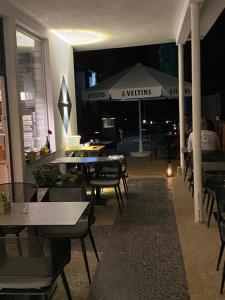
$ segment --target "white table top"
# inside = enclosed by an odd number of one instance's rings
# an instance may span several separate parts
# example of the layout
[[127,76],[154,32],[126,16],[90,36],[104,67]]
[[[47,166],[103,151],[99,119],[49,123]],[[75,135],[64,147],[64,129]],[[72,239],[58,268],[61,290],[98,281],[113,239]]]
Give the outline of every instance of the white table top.
[[0,214],[0,226],[6,226],[17,225],[23,226],[58,225],[75,225],[81,216],[88,205],[88,202],[30,202],[29,205],[29,213],[23,213],[24,203],[11,203],[11,211],[7,213]]
[[119,161],[124,159],[123,155],[111,155],[113,156],[101,157],[61,157],[56,159],[52,161],[51,162],[51,163],[56,164],[66,164],[70,163],[81,164],[96,163],[101,162],[105,162],[115,160]]
[[203,171],[206,172],[214,172],[225,171],[225,162],[202,162]]

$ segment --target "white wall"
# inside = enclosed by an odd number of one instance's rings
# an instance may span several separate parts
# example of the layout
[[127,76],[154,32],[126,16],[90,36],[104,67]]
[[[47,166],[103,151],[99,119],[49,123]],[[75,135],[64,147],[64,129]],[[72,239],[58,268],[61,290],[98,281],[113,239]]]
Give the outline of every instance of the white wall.
[[[9,100],[10,106],[16,108],[9,112],[15,147],[12,148],[14,164],[14,176],[17,181],[23,180],[25,167],[22,136],[21,124],[18,124],[20,118],[18,108],[18,91],[16,81],[17,75],[18,73],[16,63],[12,64],[11,61],[15,62],[16,52],[16,36],[13,30],[15,31],[15,23],[21,27],[28,30],[44,40],[45,67],[45,71],[47,79],[47,83],[46,88],[50,122],[49,128],[55,132],[57,150],[59,150],[65,146],[65,137],[66,135],[58,109],[58,101],[61,83],[63,75],[64,75],[72,104],[71,119],[68,131],[68,135],[75,134],[77,133],[77,127],[76,108],[74,75],[73,52],[72,47],[61,40],[43,26],[38,23],[28,16],[16,9],[6,1],[0,0],[0,15],[3,19],[5,33],[11,32],[5,35],[6,57],[7,55],[6,63],[8,63],[7,69]],[[54,135],[50,138],[54,139]],[[54,147],[54,143],[52,140],[52,144]]]
[[[55,35],[53,33],[49,33],[48,37],[49,43],[50,61],[51,69],[51,73],[53,92],[53,101],[55,121],[56,137],[56,148],[64,148],[66,144],[66,135],[72,135],[77,134],[77,127],[76,108],[75,93],[74,72],[73,51],[72,47],[60,39]],[[61,116],[58,107],[58,103],[61,85],[63,77],[64,75],[70,98],[72,105],[71,113],[70,118],[70,122],[67,134],[62,122]]]

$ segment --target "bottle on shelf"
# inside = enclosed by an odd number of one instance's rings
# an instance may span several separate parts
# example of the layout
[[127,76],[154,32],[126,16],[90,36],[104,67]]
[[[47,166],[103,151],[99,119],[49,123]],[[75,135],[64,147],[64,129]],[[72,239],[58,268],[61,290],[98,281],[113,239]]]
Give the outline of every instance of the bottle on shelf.
[[47,152],[51,152],[49,139],[47,135],[46,137],[46,141],[45,146],[49,151]]

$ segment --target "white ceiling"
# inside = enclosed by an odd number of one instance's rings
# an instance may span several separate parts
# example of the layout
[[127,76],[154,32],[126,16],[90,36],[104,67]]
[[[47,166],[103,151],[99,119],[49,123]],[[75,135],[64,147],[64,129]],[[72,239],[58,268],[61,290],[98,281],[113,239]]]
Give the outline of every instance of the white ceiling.
[[[101,0],[47,0],[43,1],[31,0],[7,0],[13,5],[22,10],[44,25],[49,29],[56,30],[84,30],[98,32],[107,35],[105,39],[97,43],[75,46],[73,47],[77,50],[91,50],[154,44],[169,42],[175,42],[182,15],[188,0]],[[209,2],[219,0],[204,0]]]

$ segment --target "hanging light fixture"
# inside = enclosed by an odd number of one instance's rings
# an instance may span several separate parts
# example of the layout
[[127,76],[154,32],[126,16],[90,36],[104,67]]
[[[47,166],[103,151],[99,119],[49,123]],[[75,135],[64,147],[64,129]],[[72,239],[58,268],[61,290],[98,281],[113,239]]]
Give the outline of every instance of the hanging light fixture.
[[172,177],[173,175],[173,171],[171,163],[168,163],[167,170],[166,168],[166,173],[167,177]]

